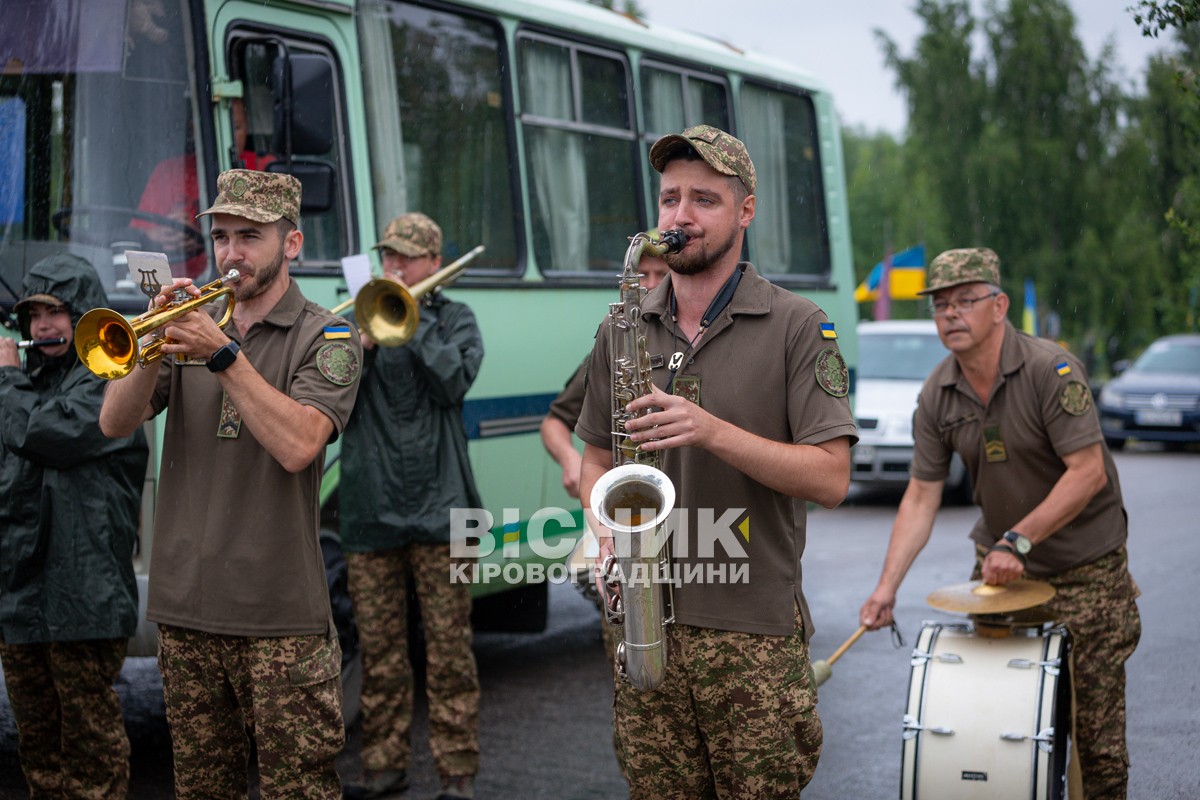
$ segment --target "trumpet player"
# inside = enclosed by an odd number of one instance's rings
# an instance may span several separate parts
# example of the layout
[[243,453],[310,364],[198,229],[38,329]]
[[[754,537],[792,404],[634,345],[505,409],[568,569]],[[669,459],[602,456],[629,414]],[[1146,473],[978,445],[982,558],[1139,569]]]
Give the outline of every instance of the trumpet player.
[[[381,798],[403,790],[409,782],[414,681],[409,659],[406,600],[410,584],[418,601],[425,633],[430,747],[440,779],[442,800],[472,797],[479,759],[478,718],[480,692],[472,645],[470,585],[451,580],[450,509],[481,507],[467,451],[467,438],[462,419],[464,398],[481,367],[484,350],[480,331],[471,308],[438,292],[425,295],[414,336],[401,347],[376,347],[368,341],[362,386],[343,448],[340,505],[342,539],[363,658],[361,776],[345,790],[348,798]],[[390,221],[379,244],[384,275],[412,286],[432,276],[441,266],[442,230],[428,215],[413,211]]]
[[128,639],[136,630],[138,601],[132,559],[149,448],[140,428],[117,441],[103,436],[97,424],[105,384],[78,359],[71,340],[74,324],[84,312],[105,303],[101,281],[90,264],[75,255],[59,254],[40,261],[26,274],[22,296],[15,307],[22,334],[36,342],[61,339],[62,344],[27,347],[24,370],[14,340],[0,337],[0,527],[4,555],[0,560],[0,661],[20,740],[19,758],[31,797],[125,797],[128,789],[130,747],[113,683],[123,664]]
[[[814,303],[772,285],[739,257],[745,233],[756,212],[756,174],[743,142],[724,131],[703,124],[659,139],[650,150],[651,165],[662,174],[657,225],[662,230],[682,229],[688,240],[679,252],[665,256],[671,273],[640,305],[655,388],[627,406],[640,416],[625,423],[635,445],[658,452],[679,497],[670,540],[678,573],[693,579],[674,581],[674,624],[666,626],[667,666],[660,686],[644,692],[626,683],[617,686],[614,713],[634,798],[795,798],[814,773],[821,746],[821,726],[807,644],[813,629],[801,587],[800,561],[805,541],[805,502],[835,507],[848,491],[854,425],[847,400],[848,380],[831,323]],[[585,444],[579,494],[584,498],[612,464],[611,362],[606,331],[602,330],[591,358],[583,410],[576,431]],[[601,561],[612,551],[612,539],[601,536]],[[744,564],[744,580],[731,579]]]
[[[335,759],[344,744],[339,645],[333,625],[317,527],[320,482],[325,449],[345,428],[356,397],[362,352],[355,332],[344,321],[305,299],[287,269],[304,242],[298,226],[302,186],[292,175],[231,169],[219,175],[216,202],[198,216],[211,216],[211,236],[220,273],[238,272],[232,321],[224,330],[217,325],[225,298],[177,317],[165,326],[164,358],[109,384],[100,419],[105,434],[122,436],[167,409],[147,616],[159,625],[159,661],[174,752],[175,791],[178,798],[246,796],[250,730],[256,745],[260,795],[264,798],[299,797],[341,798]],[[178,286],[198,296],[189,279],[177,279],[151,302],[160,307]],[[178,364],[172,354],[184,354],[188,363]]]

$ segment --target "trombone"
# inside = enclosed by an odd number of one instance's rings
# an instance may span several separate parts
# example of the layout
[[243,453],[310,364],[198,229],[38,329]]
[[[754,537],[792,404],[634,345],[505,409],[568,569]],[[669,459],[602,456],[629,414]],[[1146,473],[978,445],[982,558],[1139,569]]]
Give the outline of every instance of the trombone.
[[[237,282],[241,277],[237,270],[230,270],[226,275],[202,287],[200,296],[192,297],[182,288],[174,290],[171,301],[128,322],[120,312],[104,308],[94,309],[84,314],[75,328],[74,337],[76,350],[80,359],[91,372],[108,381],[127,376],[136,364],[144,367],[162,357],[162,345],[167,342],[160,329],[168,323],[220,297],[228,296],[228,306],[217,323],[222,329],[231,321],[235,304],[233,289],[228,284]],[[153,341],[142,345],[138,342],[144,335],[154,332]]]
[[459,259],[411,287],[407,287],[399,281],[385,277],[372,279],[360,289],[354,298],[346,300],[331,309],[332,314],[340,314],[353,304],[356,323],[374,341],[382,347],[396,347],[405,345],[415,334],[419,321],[419,304],[424,296],[454,281],[465,269],[468,263],[485,250],[484,245],[478,245]]

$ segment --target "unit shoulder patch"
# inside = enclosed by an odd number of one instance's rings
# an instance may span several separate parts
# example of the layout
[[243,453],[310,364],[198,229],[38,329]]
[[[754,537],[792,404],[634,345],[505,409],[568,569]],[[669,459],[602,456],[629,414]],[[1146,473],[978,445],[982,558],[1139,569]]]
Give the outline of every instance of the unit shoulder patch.
[[336,385],[343,386],[351,384],[358,376],[360,369],[359,358],[351,346],[341,341],[335,341],[320,348],[316,356],[316,363],[319,371],[325,378]]
[[844,397],[848,394],[849,386],[848,368],[838,349],[830,346],[821,351],[816,358],[815,373],[818,384],[826,392],[835,397]]
[[1072,380],[1064,385],[1060,393],[1059,402],[1064,411],[1074,416],[1081,416],[1092,408],[1091,390],[1080,381]]

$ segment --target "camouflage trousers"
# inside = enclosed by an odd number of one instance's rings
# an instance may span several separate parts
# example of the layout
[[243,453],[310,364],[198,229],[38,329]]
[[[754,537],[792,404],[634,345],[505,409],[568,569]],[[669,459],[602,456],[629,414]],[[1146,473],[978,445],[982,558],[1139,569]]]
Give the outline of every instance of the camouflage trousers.
[[128,791],[130,746],[125,729],[120,702],[113,685],[123,663],[128,641],[116,639],[26,644],[0,644],[0,661],[19,737],[19,760],[32,798],[77,798],[95,800],[126,797]]
[[[1129,760],[1126,744],[1126,686],[1125,663],[1135,650],[1141,636],[1141,622],[1136,603],[1137,590],[1128,569],[1127,550],[1123,547],[1095,561],[1046,579],[1056,590],[1056,596],[1043,606],[1057,622],[1065,624],[1072,636],[1073,685],[1076,703],[1073,746],[1081,768],[1085,798],[1089,800],[1103,800],[1126,797]],[[986,549],[976,545],[977,560],[973,578],[979,580]]]
[[247,798],[247,768],[251,737],[256,746],[260,798],[321,798],[332,800],[343,796],[334,761],[345,743],[342,715],[341,657],[335,634],[258,638],[214,634],[159,624],[159,665],[162,673],[166,712],[174,749],[175,789],[178,800]]
[[676,624],[667,628],[668,662],[665,680],[655,691],[643,692],[625,683],[617,685],[614,718],[629,774],[632,800],[735,798],[759,800],[797,798],[814,774],[822,746],[822,726],[816,707],[817,692],[802,623],[797,610],[796,633],[783,637],[723,631]]
[[363,667],[362,697],[363,731],[362,765],[369,770],[408,769],[411,750],[410,731],[413,713],[413,670],[409,659],[407,598],[410,578],[419,605],[425,640],[426,672],[430,748],[440,776],[476,775],[479,760],[478,723],[480,692],[470,624],[471,598],[468,584],[450,582],[453,560],[449,544],[418,544],[381,552],[347,553],[349,588],[359,633]]

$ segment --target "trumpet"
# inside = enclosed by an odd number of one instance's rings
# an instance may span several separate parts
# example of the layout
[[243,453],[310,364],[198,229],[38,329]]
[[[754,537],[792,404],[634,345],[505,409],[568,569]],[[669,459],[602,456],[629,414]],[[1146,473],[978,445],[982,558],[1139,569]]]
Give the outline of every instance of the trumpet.
[[[135,364],[144,367],[162,357],[162,345],[168,341],[161,330],[166,324],[210,302],[228,296],[228,303],[223,315],[216,322],[222,329],[231,321],[235,305],[232,287],[226,284],[236,283],[241,277],[237,270],[230,270],[226,275],[202,287],[199,296],[193,297],[181,288],[175,289],[169,302],[129,321],[120,313],[110,309],[98,308],[85,313],[75,328],[74,339],[78,357],[92,373],[109,381],[129,375]],[[145,344],[140,344],[140,338],[151,333],[153,340]]]
[[478,245],[459,259],[411,287],[391,278],[376,278],[365,284],[354,297],[334,307],[331,312],[337,315],[353,305],[357,324],[369,337],[382,347],[396,347],[405,345],[415,335],[419,321],[419,302],[428,294],[450,284],[464,271],[468,263],[485,250],[484,245]]

